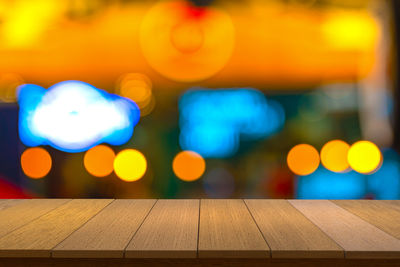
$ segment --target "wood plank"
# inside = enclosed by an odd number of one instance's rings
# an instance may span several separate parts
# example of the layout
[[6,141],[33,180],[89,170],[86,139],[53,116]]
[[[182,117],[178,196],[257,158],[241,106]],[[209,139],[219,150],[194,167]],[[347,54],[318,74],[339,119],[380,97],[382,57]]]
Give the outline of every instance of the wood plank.
[[343,258],[344,254],[343,249],[339,246],[329,237],[325,234],[315,225],[296,209],[286,200],[244,200],[248,207],[271,250],[271,258]]
[[109,267],[115,266],[120,267],[210,267],[298,267],[387,267],[400,267],[400,259],[346,259],[342,258],[320,259],[284,259],[262,258],[244,258],[246,259],[236,258],[230,259],[224,258],[208,259],[204,258],[178,259],[166,259],[154,258],[150,259],[136,258],[32,258],[28,259],[24,258],[2,258],[0,261],[0,266],[9,267],[24,267],[29,266],[52,267]]
[[377,227],[400,240],[400,210],[385,201],[373,200],[332,200],[334,203]]
[[256,224],[243,201],[238,199],[234,200],[227,200],[223,199],[217,200],[205,199],[201,200],[200,213],[200,221],[199,236],[198,253],[200,258],[266,258],[270,257],[270,253],[269,248]]
[[125,248],[153,206],[156,201],[151,199],[135,200],[120,199],[113,202],[96,215],[82,227],[76,231],[52,250],[52,257],[93,258],[123,258]]
[[56,208],[69,201],[71,201],[67,199],[28,199],[30,200],[25,200],[17,205],[8,208],[0,211],[0,237],[1,237],[30,222],[39,217]]
[[10,233],[0,238],[0,257],[50,257],[51,248],[53,248],[86,222],[112,201],[109,199],[75,199],[64,204]]
[[197,254],[198,220],[199,222],[199,200],[158,200],[149,214],[127,247],[125,253],[125,257],[148,258],[195,258]]
[[380,201],[388,204],[389,204],[393,207],[399,210],[400,210],[400,200],[382,200]]
[[344,249],[346,258],[400,258],[400,240],[397,239],[376,227],[368,223],[357,216],[349,212],[327,200],[288,200],[292,205],[300,211]]
[[21,203],[26,200],[22,199],[1,199],[0,202],[0,210],[3,210],[16,205]]

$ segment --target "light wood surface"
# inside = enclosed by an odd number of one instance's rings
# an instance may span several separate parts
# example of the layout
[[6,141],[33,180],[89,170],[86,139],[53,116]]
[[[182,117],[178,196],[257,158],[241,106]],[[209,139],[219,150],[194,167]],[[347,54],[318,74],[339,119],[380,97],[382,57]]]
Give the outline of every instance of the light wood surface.
[[246,206],[243,200],[214,200],[202,199],[200,209],[200,222],[198,252],[200,258],[219,258],[223,257],[240,258],[255,258],[270,257],[270,253],[269,248]]
[[[53,248],[86,222],[112,201],[105,199],[76,199],[68,202],[32,221],[24,225],[10,233],[0,238],[0,257],[49,257],[51,249]],[[15,208],[7,209],[3,211],[13,211],[22,205],[17,205]],[[55,200],[46,201],[52,204]]]
[[96,258],[123,258],[125,248],[153,206],[156,200],[116,200],[91,219],[84,225],[59,244],[52,252],[52,257]]
[[3,210],[16,205],[23,202],[25,200],[21,199],[0,199],[0,210]]
[[289,202],[328,235],[345,250],[345,254],[346,258],[400,258],[400,240],[399,240],[376,227],[368,223],[357,216],[336,205],[332,202],[327,200],[289,200]]
[[125,254],[126,257],[147,258],[196,258],[197,254],[197,242],[199,214],[199,200],[158,200],[141,226],[127,247]]
[[292,266],[295,259],[300,265],[309,263],[313,266],[322,266],[335,261],[341,266],[363,266],[367,263],[374,262],[371,266],[400,266],[400,242],[399,237],[400,201],[375,201],[353,200],[337,201],[317,200],[161,200],[31,199],[33,200],[0,200],[0,253],[0,267],[6,259],[25,257],[54,260],[39,262],[51,266],[55,263],[62,262],[69,267],[68,259],[84,264],[91,262],[102,265],[109,265],[115,261],[122,264],[146,264],[150,266],[157,260],[167,259],[182,266],[204,266],[211,264],[230,266],[234,262],[242,266],[251,258],[261,266]]
[[71,200],[67,199],[32,199],[28,200],[25,200],[17,205],[10,207],[6,209],[0,210],[0,238],[18,228],[45,214],[50,211]]
[[244,200],[269,245],[272,258],[344,258],[344,254],[343,249],[339,246],[329,237],[325,234],[315,225],[290,204],[287,200]]
[[333,200],[334,203],[352,213],[356,215],[369,223],[374,225],[382,230],[399,239],[400,239],[400,209],[395,208],[389,203],[385,201],[367,200]]

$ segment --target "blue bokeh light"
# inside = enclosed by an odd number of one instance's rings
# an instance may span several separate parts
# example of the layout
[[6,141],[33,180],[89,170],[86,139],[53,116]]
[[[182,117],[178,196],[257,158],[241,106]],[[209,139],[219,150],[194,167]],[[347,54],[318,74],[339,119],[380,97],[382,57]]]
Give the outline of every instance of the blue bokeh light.
[[49,145],[57,149],[68,152],[81,152],[103,142],[113,145],[121,145],[127,142],[132,136],[134,127],[138,122],[140,117],[140,111],[136,104],[132,101],[116,95],[110,94],[91,85],[80,81],[65,81],[52,86],[47,90],[39,86],[31,84],[26,84],[19,87],[18,96],[18,102],[20,107],[19,116],[19,133],[21,141],[28,146]]
[[381,166],[378,171],[368,176],[367,185],[368,189],[368,193],[372,195],[376,199],[384,200],[387,199],[398,199],[400,196],[400,171],[399,158],[397,154],[394,150],[388,149],[383,151],[384,160]]
[[363,198],[366,193],[366,181],[364,176],[354,171],[343,173],[338,173],[332,172],[320,166],[314,173],[306,176],[297,177],[297,199],[356,199]]
[[180,144],[182,149],[195,151],[206,158],[220,158],[232,156],[237,152],[239,145],[241,139],[248,140],[255,140],[265,138],[279,131],[283,126],[285,119],[284,111],[281,105],[277,102],[267,99],[260,91],[253,89],[193,89],[188,91],[181,97],[179,102],[180,120]]

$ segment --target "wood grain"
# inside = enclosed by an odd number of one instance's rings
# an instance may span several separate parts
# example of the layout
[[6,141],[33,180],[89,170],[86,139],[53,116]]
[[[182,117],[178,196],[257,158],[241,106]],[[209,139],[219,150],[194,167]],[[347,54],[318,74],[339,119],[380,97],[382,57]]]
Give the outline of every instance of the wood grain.
[[199,200],[158,200],[149,214],[127,247],[125,253],[125,257],[146,258],[195,258],[197,255],[197,241],[198,231],[199,209]]
[[[68,202],[51,211],[10,233],[0,238],[0,257],[50,257],[50,251],[53,248],[86,222],[112,201],[108,199],[77,199]],[[3,211],[5,212],[12,209],[12,208]]]
[[83,226],[54,248],[52,252],[52,257],[94,258],[122,258],[124,255],[124,249],[133,236],[156,201],[149,199],[147,200],[116,200],[101,211]]
[[371,200],[332,200],[332,202],[372,224],[384,231],[400,240],[400,209],[395,208],[389,203],[385,201]]
[[344,254],[343,249],[339,246],[336,243],[296,209],[286,200],[244,200],[248,207],[271,250],[271,254],[272,258],[343,258]]
[[0,210],[0,237],[1,237],[28,223],[37,218],[56,208],[69,201],[71,201],[67,199],[32,199],[28,200],[25,200],[17,205],[10,207],[6,209]]
[[381,202],[383,202],[387,204],[390,204],[392,207],[400,210],[400,200],[381,200]]
[[342,208],[327,200],[290,200],[289,202],[300,211],[344,249],[346,258],[400,258],[400,240],[397,239]]
[[3,210],[16,205],[23,202],[25,200],[21,199],[0,199],[0,210]]
[[201,200],[200,213],[199,243],[198,248],[199,257],[206,258],[219,258],[223,257],[230,258],[251,258],[270,257],[270,253],[269,248],[256,224],[250,214],[243,200],[205,200]]

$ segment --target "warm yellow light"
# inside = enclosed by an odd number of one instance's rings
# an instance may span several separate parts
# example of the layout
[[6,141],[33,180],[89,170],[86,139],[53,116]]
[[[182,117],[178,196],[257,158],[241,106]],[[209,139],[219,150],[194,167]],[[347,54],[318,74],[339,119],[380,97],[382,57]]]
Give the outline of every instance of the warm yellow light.
[[353,12],[345,12],[331,12],[324,23],[322,25],[322,32],[329,45],[336,49],[370,50],[372,48],[376,45],[380,31],[378,23],[369,13]]
[[321,155],[321,162],[325,168],[334,172],[343,172],[349,168],[349,164],[347,160],[347,156],[350,146],[346,142],[339,140],[333,140],[326,143],[321,150],[320,157]]
[[41,36],[64,11],[66,5],[64,1],[50,0],[42,0],[28,1],[14,1],[14,4],[10,8],[8,12],[8,16],[4,21],[2,32],[3,32],[4,40],[5,45],[12,48],[28,47],[38,41]]
[[365,174],[370,173],[374,171],[379,167],[382,160],[382,156],[380,150],[376,145],[369,141],[358,141],[351,146],[348,152],[348,161],[352,169],[360,173],[364,173]]
[[52,164],[52,160],[50,155],[45,149],[38,147],[29,148],[22,153],[21,158],[21,166],[23,171],[25,175],[31,178],[36,179],[42,178],[48,174],[51,169]]
[[133,149],[125,149],[117,154],[114,161],[114,170],[116,174],[120,179],[125,181],[130,182],[138,180],[143,177],[147,169],[147,162],[145,157],[140,151]]
[[203,174],[205,170],[206,166],[205,160],[198,153],[191,151],[182,151],[176,155],[173,161],[172,167],[174,172],[177,177],[184,181],[193,181],[199,179]]
[[115,156],[114,151],[110,147],[103,145],[99,145],[92,148],[85,153],[84,160],[84,165],[86,169],[91,175],[99,177],[103,177],[108,175],[112,173],[113,169],[113,164]]
[[292,148],[289,152],[287,158],[287,164],[291,171],[298,175],[308,175],[314,172],[318,168],[320,161],[319,154],[317,150],[313,146],[306,144],[299,144]]

